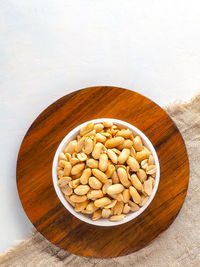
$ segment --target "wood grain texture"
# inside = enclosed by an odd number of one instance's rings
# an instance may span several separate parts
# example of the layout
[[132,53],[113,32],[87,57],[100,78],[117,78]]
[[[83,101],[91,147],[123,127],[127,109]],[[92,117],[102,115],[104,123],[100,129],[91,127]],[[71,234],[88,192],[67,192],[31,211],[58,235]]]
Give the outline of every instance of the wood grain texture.
[[[25,136],[20,148],[17,164],[17,183],[19,195],[24,209],[30,220],[41,234],[56,245],[70,252],[81,256],[102,258],[126,255],[138,250],[149,244],[153,240],[173,222],[181,207],[185,198],[189,179],[189,169],[187,153],[182,137],[176,126],[164,110],[147,98],[130,90],[114,87],[95,87],[77,91],[63,97],[44,110],[33,123]],[[161,173],[159,188],[154,199],[148,208],[137,218],[125,224],[112,227],[102,227],[90,225],[79,220],[69,213],[60,202],[54,190],[51,171],[54,154],[59,144],[68,132],[85,121],[102,117],[119,119],[129,122],[141,130],[150,140],[156,149],[160,163]]]

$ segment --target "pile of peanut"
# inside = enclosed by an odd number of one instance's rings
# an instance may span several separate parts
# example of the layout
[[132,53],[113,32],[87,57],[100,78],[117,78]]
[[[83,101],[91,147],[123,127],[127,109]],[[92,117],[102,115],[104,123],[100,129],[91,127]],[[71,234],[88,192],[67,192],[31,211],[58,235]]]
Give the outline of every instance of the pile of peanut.
[[154,163],[154,159],[150,150],[144,146],[140,136],[134,136],[130,129],[119,129],[119,127],[111,122],[105,121],[106,122],[93,124],[92,121],[83,127],[75,140],[69,142],[62,153],[60,153],[59,158],[57,171],[58,179],[58,184],[65,198],[74,208],[76,212],[80,212],[84,214],[92,214],[92,220],[97,220],[101,218],[108,218],[112,221],[119,221],[124,219],[127,213],[139,210],[147,201],[152,192],[156,171],[156,167]]

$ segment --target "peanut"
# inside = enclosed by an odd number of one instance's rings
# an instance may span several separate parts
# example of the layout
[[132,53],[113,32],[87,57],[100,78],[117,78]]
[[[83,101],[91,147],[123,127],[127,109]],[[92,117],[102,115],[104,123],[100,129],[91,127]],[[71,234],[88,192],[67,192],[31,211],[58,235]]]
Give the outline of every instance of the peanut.
[[84,169],[85,165],[84,163],[79,163],[75,165],[74,165],[71,170],[71,174],[74,175],[78,174],[79,173]]
[[70,198],[71,201],[75,203],[79,203],[83,202],[87,200],[87,197],[84,195],[81,196],[77,195],[71,195]]
[[89,184],[91,188],[96,189],[101,189],[102,185],[102,183],[95,177],[90,177],[89,180]]
[[99,162],[98,161],[91,158],[87,160],[86,163],[88,167],[97,169],[99,166]]
[[80,135],[82,136],[86,134],[94,129],[94,124],[91,122],[87,124],[82,127],[80,131]]
[[126,187],[129,187],[131,184],[129,180],[128,179],[127,173],[125,169],[120,167],[120,168],[117,169],[117,173],[120,181],[122,184],[123,185]]
[[126,215],[122,214],[120,215],[115,215],[110,217],[110,221],[111,221],[115,222],[120,221],[124,219]]
[[111,203],[111,201],[108,197],[105,197],[101,198],[97,200],[94,201],[94,205],[97,207],[103,207]]
[[137,190],[142,191],[143,191],[143,186],[139,179],[138,178],[136,174],[132,174],[130,179],[132,183],[132,184]]
[[141,197],[137,191],[133,186],[131,186],[129,187],[131,198],[132,196],[133,201],[137,204],[139,204],[141,201]]
[[117,156],[113,150],[109,149],[107,151],[108,156],[114,164],[117,164],[118,159]]
[[120,164],[124,164],[127,160],[130,154],[130,149],[128,149],[124,148],[120,154],[118,158],[119,165]]
[[124,186],[121,184],[113,184],[115,185],[110,185],[107,189],[107,194],[109,194],[109,195],[121,193],[124,189]]
[[102,209],[102,218],[108,218],[110,216],[111,212],[111,210],[109,209],[104,209],[106,208]]
[[[103,172],[105,172],[107,170],[108,166],[108,158],[107,154],[104,153],[100,155],[99,160],[99,169]],[[98,166],[97,167],[98,169]]]
[[104,127],[104,125],[100,123],[94,125],[94,129],[95,129],[97,133],[102,131]]
[[82,184],[87,184],[90,176],[91,176],[91,169],[90,168],[86,168],[83,172],[80,178],[81,185]]
[[139,169],[139,164],[135,158],[130,156],[129,157],[127,160],[127,163],[130,167],[132,171],[138,171]]
[[102,151],[103,145],[102,143],[96,143],[96,146],[95,144],[94,149],[92,153],[92,157],[95,159],[99,159],[100,155]]
[[108,180],[108,176],[107,178],[106,174],[101,171],[97,169],[92,169],[92,172],[95,177],[99,179],[102,183],[106,183]]
[[74,193],[78,195],[83,195],[87,194],[90,188],[88,185],[80,185],[78,186],[74,189]]
[[124,142],[124,138],[122,137],[115,137],[110,139],[109,139],[105,142],[105,146],[108,148],[112,148],[116,147],[120,145]]

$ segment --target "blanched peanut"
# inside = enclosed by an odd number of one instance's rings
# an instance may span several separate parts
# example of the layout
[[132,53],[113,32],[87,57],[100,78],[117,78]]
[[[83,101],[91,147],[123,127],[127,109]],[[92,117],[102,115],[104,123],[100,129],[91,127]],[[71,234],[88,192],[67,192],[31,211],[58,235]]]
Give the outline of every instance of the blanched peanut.
[[80,179],[79,178],[74,180],[73,180],[69,182],[69,186],[73,189],[75,189],[80,183]]
[[108,179],[108,182],[104,184],[102,188],[103,194],[106,194],[107,192],[108,187],[112,185],[112,180],[110,179]]
[[94,147],[94,149],[92,153],[92,157],[95,159],[99,159],[100,155],[102,151],[103,145],[102,143],[96,143]]
[[61,170],[60,169],[57,173],[59,179],[63,177],[63,171]]
[[86,209],[86,211],[90,212],[91,213],[92,213],[98,209],[94,204],[94,202],[90,202],[87,206]]
[[81,161],[86,161],[87,159],[87,155],[84,153],[78,153],[77,156],[78,160]]
[[142,191],[143,191],[143,186],[139,179],[138,178],[136,174],[132,174],[130,179],[132,184],[137,190]]
[[114,164],[117,164],[118,159],[117,156],[113,150],[110,149],[109,148],[107,152],[108,156]]
[[122,193],[120,193],[116,194],[110,195],[112,198],[118,201],[123,201],[123,197]]
[[70,160],[71,165],[73,166],[77,164],[78,162],[79,164],[79,159],[75,157],[72,157]]
[[91,122],[87,124],[82,127],[80,131],[80,135],[82,136],[86,134],[94,129],[94,124]]
[[87,195],[88,199],[94,199],[103,197],[103,193],[102,190],[93,190],[89,191]]
[[150,165],[154,165],[155,163],[154,159],[152,155],[150,155],[148,161],[149,166]]
[[100,123],[98,123],[94,125],[94,129],[95,129],[97,133],[102,131],[104,127],[104,125]]
[[106,174],[107,178],[110,178],[113,174],[115,170],[115,168],[113,164],[109,164],[105,174]]
[[116,136],[120,136],[126,139],[130,137],[132,134],[132,132],[128,129],[123,129],[119,131],[118,131],[116,135]]
[[71,173],[72,167],[70,162],[66,162],[65,167],[63,172],[63,176],[69,176]]
[[77,142],[76,152],[81,152],[81,151],[83,148],[85,144],[85,139],[87,138],[83,137]]
[[96,141],[98,142],[105,143],[107,139],[106,137],[99,133],[97,133],[96,136]]
[[90,168],[86,168],[83,172],[80,178],[81,185],[82,184],[84,185],[88,183],[89,178],[91,175],[91,169]]
[[112,208],[116,205],[117,201],[118,200],[112,200],[110,204],[106,205],[107,206],[103,207],[107,209]]
[[144,206],[147,201],[148,201],[149,197],[148,196],[146,197],[143,195],[142,194],[141,201],[139,204],[139,206]]
[[146,158],[145,160],[141,161],[140,165],[141,164],[142,169],[146,169],[148,165],[148,160]]
[[120,215],[123,211],[124,205],[123,201],[117,201],[116,205],[113,207],[113,215]]
[[115,185],[110,185],[107,189],[107,194],[109,194],[109,195],[121,193],[124,189],[124,186],[121,184],[113,184]]
[[95,177],[99,179],[102,183],[106,183],[108,180],[108,176],[107,178],[106,174],[101,171],[97,169],[92,169],[92,172]]
[[113,126],[113,123],[109,121],[104,121],[106,122],[103,122],[104,127],[108,127],[109,128]]
[[72,188],[71,188],[67,185],[63,187],[61,187],[61,191],[66,195],[68,195],[68,196],[72,194],[73,192]]
[[97,220],[101,218],[101,217],[102,212],[100,208],[99,210],[97,210],[93,213],[92,220]]
[[130,156],[129,157],[127,160],[127,163],[130,167],[132,171],[138,171],[139,169],[139,164],[135,158]]
[[89,137],[94,138],[92,137],[96,136],[96,130],[93,130],[84,135],[84,137]]
[[95,177],[90,177],[89,180],[89,184],[91,188],[96,189],[101,189],[102,185],[102,183]]
[[116,171],[115,170],[111,177],[114,184],[115,184],[119,183],[119,179]]
[[137,191],[133,186],[131,186],[129,187],[131,198],[132,196],[133,201],[137,204],[139,204],[141,201],[141,197]]
[[59,160],[63,160],[67,161],[68,160],[64,153],[62,151],[59,155]]
[[121,151],[115,148],[110,149],[118,155],[120,155]]
[[154,188],[155,180],[154,178],[150,176],[148,179],[151,180],[152,184],[152,188],[153,186]]
[[127,204],[125,204],[123,210],[124,215],[125,214],[129,213],[129,212],[131,209],[131,207]]
[[75,203],[79,203],[83,202],[87,200],[87,197],[85,195],[81,196],[77,195],[71,195],[70,198],[71,201]]
[[64,176],[62,177],[58,180],[58,184],[60,187],[64,187],[66,185],[72,180],[71,177],[68,177]]
[[70,141],[64,150],[64,153],[68,153],[73,154],[71,153],[75,152],[77,145],[77,141],[75,140],[71,141]]
[[142,183],[147,179],[147,175],[145,171],[143,169],[139,169],[137,172],[137,175],[140,180]]
[[124,203],[128,203],[128,202],[130,199],[130,193],[129,189],[126,189],[122,192],[123,198]]
[[127,173],[125,169],[120,167],[120,168],[117,169],[117,173],[120,181],[125,187],[129,187],[131,184],[129,180],[128,179]]
[[84,163],[79,163],[75,165],[74,165],[71,170],[71,174],[74,175],[78,174],[79,173],[84,169],[85,165]]
[[76,203],[75,206],[75,210],[76,212],[80,212],[86,208],[88,204],[88,200],[85,201],[80,203]]
[[102,209],[102,218],[108,218],[110,216],[111,212],[111,210],[109,209]]
[[90,188],[88,185],[81,185],[77,186],[74,190],[75,194],[79,195],[83,195],[87,194]]
[[124,148],[120,154],[118,158],[118,162],[121,164],[124,164],[127,160],[130,154],[130,149],[128,149]]
[[152,182],[149,178],[148,180],[144,181],[144,190],[149,197],[152,193]]
[[88,167],[97,169],[99,166],[99,162],[98,161],[91,158],[92,159],[88,159],[86,163]]
[[154,165],[149,165],[148,167],[147,165],[146,172],[147,174],[152,175],[156,173],[156,166]]
[[143,150],[136,153],[136,159],[139,163],[140,162],[145,159],[148,159],[151,154],[151,153],[148,149],[144,147]]
[[84,153],[89,154],[93,151],[94,144],[92,139],[88,137],[85,139],[85,145],[83,151]]
[[72,201],[71,201],[69,196],[65,195],[64,194],[65,199],[74,207],[75,207],[75,203]]
[[60,159],[59,164],[58,166],[64,168],[67,162],[66,160],[61,160]]
[[133,140],[133,147],[134,147],[136,151],[141,151],[143,148],[142,140],[141,140],[140,136],[136,136]]
[[122,137],[113,137],[115,138],[108,139],[105,144],[106,147],[108,148],[112,148],[116,147],[120,145],[124,142],[124,138]]
[[140,209],[138,205],[132,201],[130,199],[128,203],[131,208],[132,211],[138,211]]
[[122,214],[120,215],[115,215],[110,217],[110,221],[111,221],[115,222],[120,221],[124,219],[126,215]]
[[121,150],[125,148],[131,149],[131,148],[133,144],[133,143],[130,139],[126,139],[128,140],[125,140],[122,144],[117,147],[120,151]]
[[[104,153],[100,155],[99,159],[99,169],[103,172],[105,172],[107,170],[108,166],[108,158],[107,154]],[[96,167],[97,169],[98,167],[98,166]]]
[[98,199],[94,201],[94,205],[97,207],[103,207],[111,203],[111,201],[108,197],[104,197],[99,199]]

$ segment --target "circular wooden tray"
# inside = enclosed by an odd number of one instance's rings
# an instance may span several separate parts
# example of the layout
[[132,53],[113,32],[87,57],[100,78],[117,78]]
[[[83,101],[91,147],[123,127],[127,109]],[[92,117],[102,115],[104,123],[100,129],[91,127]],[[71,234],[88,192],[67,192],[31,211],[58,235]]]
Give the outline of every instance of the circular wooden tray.
[[[187,153],[182,137],[176,126],[164,110],[147,98],[130,90],[114,87],[94,87],[76,91],[59,99],[40,114],[31,126],[25,136],[20,148],[17,164],[17,185],[20,198],[25,211],[30,220],[42,235],[57,246],[77,255],[101,258],[122,256],[138,250],[147,245],[169,226],[173,222],[181,207],[185,198],[189,179],[189,169]],[[54,154],[59,144],[66,134],[78,125],[89,120],[103,117],[120,119],[129,122],[141,130],[150,139],[156,150],[159,158],[161,170],[160,184],[156,195],[149,207],[137,218],[125,224],[113,227],[102,227],[90,225],[79,220],[69,213],[60,202],[53,187],[51,170]]]

